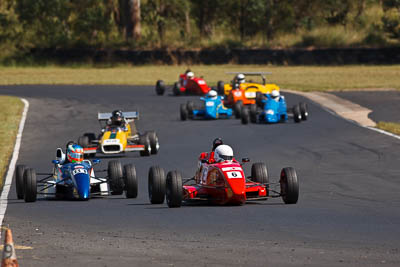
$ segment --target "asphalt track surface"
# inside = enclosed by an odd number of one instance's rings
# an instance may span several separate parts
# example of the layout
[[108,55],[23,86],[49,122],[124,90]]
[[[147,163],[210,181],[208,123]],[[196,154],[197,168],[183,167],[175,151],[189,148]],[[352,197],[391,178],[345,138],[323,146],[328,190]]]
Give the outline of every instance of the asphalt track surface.
[[[49,171],[56,148],[86,132],[100,130],[96,118],[98,111],[109,111],[119,108],[127,111],[139,109],[142,117],[138,124],[141,131],[154,129],[158,132],[161,148],[157,156],[139,157],[136,153],[119,159],[124,163],[135,163],[139,179],[139,195],[137,199],[127,199],[119,196],[92,199],[88,201],[55,201],[40,199],[35,203],[26,203],[16,199],[15,186],[11,188],[4,224],[12,227],[15,244],[34,248],[16,251],[21,266],[280,266],[400,266],[400,195],[399,140],[358,126],[324,111],[318,106],[301,97],[287,94],[288,105],[302,101],[309,103],[310,119],[304,123],[296,124],[291,121],[285,124],[242,126],[238,120],[200,121],[180,122],[179,117],[179,104],[195,97],[156,96],[152,87],[104,86],[2,86],[0,93],[25,97],[31,102],[24,131],[18,164],[24,163],[40,171]],[[292,166],[296,168],[300,184],[300,199],[297,205],[284,205],[281,198],[238,206],[189,205],[178,209],[169,209],[166,204],[150,206],[147,193],[147,173],[150,166],[157,164],[168,170],[180,169],[187,178],[195,173],[199,152],[210,150],[212,139],[221,137],[233,147],[237,158],[248,157],[254,162],[262,161],[268,164],[271,178],[276,180],[282,167]],[[108,160],[103,158],[99,168],[105,168]]]
[[341,97],[365,107],[372,110],[368,117],[376,122],[383,121],[395,122],[400,123],[400,91],[345,91],[341,92],[333,92],[336,96]]

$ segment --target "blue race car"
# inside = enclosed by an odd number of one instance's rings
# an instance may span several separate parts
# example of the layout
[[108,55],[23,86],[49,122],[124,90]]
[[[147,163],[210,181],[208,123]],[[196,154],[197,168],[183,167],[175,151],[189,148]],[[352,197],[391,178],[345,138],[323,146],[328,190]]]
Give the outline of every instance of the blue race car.
[[194,119],[198,118],[205,119],[209,119],[230,118],[234,114],[233,110],[224,106],[221,96],[218,96],[216,90],[211,90],[206,96],[199,98],[204,103],[204,107],[200,108],[195,108],[194,102],[188,100],[187,104],[181,104],[180,109],[180,116],[181,120]]
[[297,105],[292,108],[291,113],[288,112],[286,101],[284,97],[280,95],[278,91],[274,90],[270,94],[258,95],[256,100],[257,104],[250,105],[250,109],[243,109],[242,111],[241,118],[242,124],[248,124],[249,122],[256,123],[272,123],[287,122],[289,116],[292,116],[296,123],[307,120],[308,116],[308,109],[307,104],[301,102]]
[[[17,195],[18,199],[23,199],[27,202],[36,202],[38,193],[47,197],[54,197],[58,199],[72,199],[87,200],[94,196],[121,195],[125,190],[127,198],[136,198],[138,188],[135,168],[133,164],[128,164],[123,167],[119,161],[110,161],[107,170],[97,172],[107,172],[108,176],[102,178],[95,176],[93,165],[101,161],[95,158],[93,161],[83,160],[83,152],[81,162],[72,162],[66,158],[61,148],[57,148],[57,158],[51,162],[54,163],[53,172],[49,173],[36,173],[33,168],[28,168],[24,165],[17,165],[15,173],[16,187]],[[43,176],[38,179],[37,176]]]

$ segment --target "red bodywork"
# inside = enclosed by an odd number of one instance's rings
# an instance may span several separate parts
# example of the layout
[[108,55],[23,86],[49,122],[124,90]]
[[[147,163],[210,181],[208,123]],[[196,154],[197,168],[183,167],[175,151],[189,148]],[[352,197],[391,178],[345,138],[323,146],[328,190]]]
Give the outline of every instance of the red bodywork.
[[208,93],[211,89],[206,83],[204,79],[202,78],[195,77],[191,79],[187,79],[186,74],[181,74],[179,77],[180,92],[183,94],[185,93],[188,94],[203,95]]
[[195,178],[195,185],[183,185],[184,200],[208,200],[219,205],[230,204],[237,205],[244,204],[249,199],[266,198],[268,194],[265,185],[250,181],[246,181],[246,177],[240,163],[235,160],[218,163],[213,163],[213,154],[209,157],[208,153],[202,153],[200,156],[200,167],[196,173]]

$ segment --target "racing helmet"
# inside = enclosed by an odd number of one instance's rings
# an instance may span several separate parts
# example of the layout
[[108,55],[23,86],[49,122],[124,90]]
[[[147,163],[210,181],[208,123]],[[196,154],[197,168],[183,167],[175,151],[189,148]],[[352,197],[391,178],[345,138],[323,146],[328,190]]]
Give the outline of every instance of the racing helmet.
[[232,161],[233,159],[233,150],[230,146],[226,145],[219,145],[215,150],[215,155],[214,157],[216,162],[228,161]]
[[272,98],[276,100],[277,99],[279,98],[280,94],[278,90],[272,90],[271,95]]
[[245,75],[243,74],[238,74],[236,78],[236,80],[238,84],[245,83]]
[[69,162],[74,163],[80,163],[82,162],[84,158],[84,154],[83,149],[82,147],[74,143],[70,143],[67,147],[67,158]]
[[111,121],[115,124],[121,124],[123,119],[123,114],[121,110],[114,110],[112,113]]
[[194,78],[194,73],[190,71],[190,72],[187,73],[186,76],[189,80],[190,79]]
[[222,138],[217,137],[219,138],[214,139],[213,144],[212,151],[216,151],[215,150],[218,146],[223,145],[223,141]]
[[216,99],[218,94],[217,93],[215,90],[210,90],[207,95],[207,97],[212,99]]

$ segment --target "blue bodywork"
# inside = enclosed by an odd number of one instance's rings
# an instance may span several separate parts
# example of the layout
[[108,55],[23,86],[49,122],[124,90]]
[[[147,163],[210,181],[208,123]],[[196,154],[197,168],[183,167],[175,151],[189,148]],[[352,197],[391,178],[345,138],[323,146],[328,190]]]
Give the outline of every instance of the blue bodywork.
[[259,122],[272,123],[284,122],[288,120],[287,109],[285,98],[282,96],[279,97],[279,101],[274,100],[269,94],[265,94],[266,98],[260,101],[265,105],[263,105],[263,109],[258,118]]
[[232,109],[228,108],[226,108],[223,104],[223,102],[221,96],[217,96],[216,98],[205,97],[201,97],[200,100],[204,102],[204,109],[194,109],[192,114],[193,118],[200,117],[204,119],[217,119],[222,117],[229,118],[233,115],[233,113]]
[[58,173],[56,191],[56,195],[58,195],[67,198],[77,198],[83,200],[89,199],[91,186],[90,185],[90,176],[92,168],[90,162],[86,161],[80,163],[68,163],[64,164],[57,168]]

